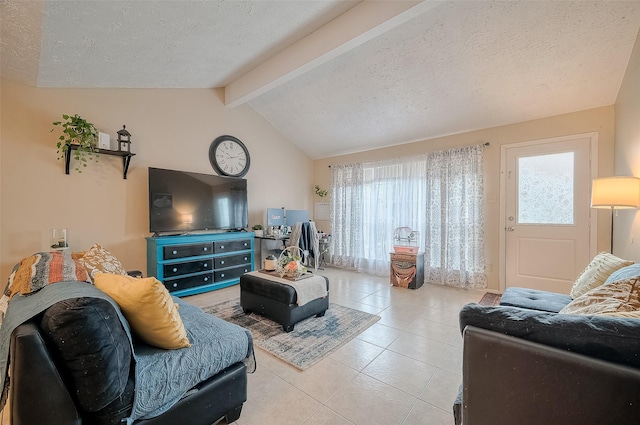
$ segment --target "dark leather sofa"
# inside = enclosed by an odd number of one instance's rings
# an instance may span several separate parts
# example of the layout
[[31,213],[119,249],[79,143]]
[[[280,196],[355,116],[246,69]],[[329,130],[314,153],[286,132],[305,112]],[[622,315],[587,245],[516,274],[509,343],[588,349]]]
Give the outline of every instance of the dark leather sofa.
[[[33,320],[17,327],[12,334],[10,352],[11,362],[9,371],[11,381],[9,403],[11,425],[80,425],[97,423],[92,419],[87,417],[77,405],[76,397],[67,388],[67,375],[50,349],[46,337],[38,325],[37,320]],[[199,384],[175,405],[163,414],[151,419],[135,421],[135,425],[172,425],[184,423],[191,425],[210,425],[225,417],[228,424],[239,419],[243,403],[247,400],[247,370],[244,363],[240,362],[230,366],[216,375]],[[133,392],[132,381],[126,391]]]
[[460,391],[453,407],[456,424],[471,425],[511,425],[624,424],[637,423],[640,416],[640,319],[599,316],[585,316],[557,313],[571,299],[564,295],[528,290],[515,290],[505,294],[500,306],[465,305],[460,312],[460,326],[463,333],[463,376]]

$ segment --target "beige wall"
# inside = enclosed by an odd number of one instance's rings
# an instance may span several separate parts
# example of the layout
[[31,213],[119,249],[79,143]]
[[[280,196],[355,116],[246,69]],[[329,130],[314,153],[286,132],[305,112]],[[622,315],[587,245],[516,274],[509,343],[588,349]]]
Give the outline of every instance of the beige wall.
[[[315,172],[314,183],[324,188],[330,187],[330,165],[379,160],[392,157],[400,157],[487,142],[491,145],[485,149],[485,221],[486,259],[488,264],[489,288],[498,290],[499,286],[499,233],[500,211],[499,201],[500,195],[500,146],[504,144],[590,132],[599,132],[598,175],[610,175],[613,169],[614,111],[612,106],[580,112],[482,130],[387,148],[319,160],[314,161]],[[598,213],[598,250],[608,250],[608,231],[607,221],[610,217]],[[318,221],[318,227],[329,230],[329,223]],[[314,195],[315,202],[320,199]]]
[[[149,166],[214,174],[208,159],[208,147],[215,137],[225,134],[236,136],[245,143],[251,153],[251,168],[247,176],[249,192],[250,224],[266,222],[266,207],[284,207],[294,209],[311,209],[313,174],[312,161],[271,126],[267,121],[247,107],[224,108],[221,90],[197,89],[48,89],[30,87],[1,79],[0,180],[0,246],[1,262],[0,279],[5,282],[13,265],[23,257],[48,248],[50,228],[67,227],[69,234],[70,247],[74,250],[87,249],[94,241],[103,244],[121,260],[126,268],[146,271],[146,237],[150,236],[148,226],[147,170]],[[134,156],[127,180],[122,179],[122,161],[116,157],[101,156],[98,164],[92,163],[81,175],[74,171],[65,176],[63,162],[56,160],[57,132],[51,133],[51,121],[60,120],[63,113],[81,115],[112,136],[125,124],[132,135]]]
[[[312,161],[275,130],[271,125],[247,107],[228,109],[223,106],[221,90],[192,89],[156,90],[132,89],[40,89],[1,80],[0,187],[0,237],[1,279],[6,279],[13,264],[24,256],[47,248],[50,228],[68,227],[71,249],[85,249],[95,242],[102,243],[116,254],[127,268],[146,270],[144,237],[148,236],[147,199],[147,166],[212,173],[207,154],[210,142],[218,135],[230,134],[240,138],[250,149],[252,165],[247,177],[249,184],[250,223],[264,223],[266,207],[281,207],[313,210],[313,202],[326,201],[313,194],[312,188],[315,183],[327,190],[330,186],[330,170],[327,165],[403,156],[489,141],[492,145],[485,150],[485,181],[486,251],[491,288],[498,289],[499,211],[499,179],[500,145],[509,143],[595,131],[599,133],[599,176],[613,175],[614,110],[612,106],[354,154]],[[50,133],[51,122],[59,119],[62,113],[78,113],[95,123],[99,130],[113,134],[125,123],[132,134],[134,156],[127,181],[122,179],[121,161],[114,157],[101,157],[99,164],[92,164],[84,173],[65,175],[62,162],[56,160],[56,133]],[[598,250],[608,250],[608,211],[599,211]],[[330,231],[329,222],[318,221],[318,229]],[[638,110],[637,81],[632,102]],[[637,48],[634,57],[636,77],[639,70]],[[634,164],[640,168],[640,152],[636,152]],[[616,111],[624,105],[622,91]]]
[[[640,177],[640,37],[637,38],[615,106],[615,123],[616,127],[615,144],[615,175],[623,175]],[[640,213],[636,210],[620,210],[614,218],[614,254],[624,258],[628,258],[635,261],[640,261]]]

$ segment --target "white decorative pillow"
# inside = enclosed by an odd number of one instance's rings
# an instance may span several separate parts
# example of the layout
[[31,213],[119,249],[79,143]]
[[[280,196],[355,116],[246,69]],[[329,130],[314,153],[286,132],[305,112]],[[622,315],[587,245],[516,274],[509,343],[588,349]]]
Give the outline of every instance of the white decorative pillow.
[[633,262],[621,259],[611,254],[604,252],[597,254],[575,282],[571,291],[570,296],[574,299],[603,284],[612,273],[622,268],[633,264]]

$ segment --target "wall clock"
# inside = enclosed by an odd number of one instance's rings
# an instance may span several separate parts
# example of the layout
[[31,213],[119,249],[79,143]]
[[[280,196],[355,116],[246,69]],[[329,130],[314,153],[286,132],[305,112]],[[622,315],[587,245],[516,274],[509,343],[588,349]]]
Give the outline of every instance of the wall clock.
[[223,135],[216,138],[211,144],[209,150],[209,160],[214,170],[221,175],[233,177],[242,177],[248,172],[250,165],[250,157],[248,149],[240,140],[235,137],[227,135]]

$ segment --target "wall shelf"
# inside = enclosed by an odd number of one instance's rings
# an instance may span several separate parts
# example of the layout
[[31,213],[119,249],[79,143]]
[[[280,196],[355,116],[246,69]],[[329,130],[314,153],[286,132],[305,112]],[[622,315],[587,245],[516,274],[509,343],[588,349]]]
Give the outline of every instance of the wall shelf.
[[[122,157],[123,163],[123,179],[126,179],[131,157],[137,154],[124,151],[111,150],[103,149],[95,149],[95,153],[101,155],[117,156]],[[70,145],[69,148],[65,152],[65,174],[69,174],[70,163],[71,155],[71,151],[79,149],[77,145]]]

